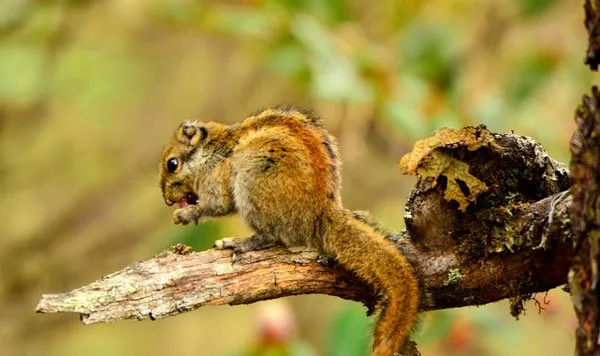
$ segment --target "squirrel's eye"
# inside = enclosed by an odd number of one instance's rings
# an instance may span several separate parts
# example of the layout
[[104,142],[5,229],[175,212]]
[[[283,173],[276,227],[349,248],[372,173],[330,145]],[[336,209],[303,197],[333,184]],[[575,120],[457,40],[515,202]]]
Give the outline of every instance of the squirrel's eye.
[[175,172],[175,171],[178,167],[179,162],[177,158],[170,158],[167,162],[167,170],[172,173]]

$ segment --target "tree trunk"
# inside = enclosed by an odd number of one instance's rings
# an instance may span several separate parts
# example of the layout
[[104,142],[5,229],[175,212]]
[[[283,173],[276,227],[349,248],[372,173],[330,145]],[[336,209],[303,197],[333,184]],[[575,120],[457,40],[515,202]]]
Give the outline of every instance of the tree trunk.
[[[571,218],[575,251],[575,260],[569,274],[569,284],[573,305],[579,324],[576,330],[576,354],[581,356],[600,355],[598,288],[598,265],[600,261],[599,239],[600,235],[600,191],[599,187],[600,149],[600,114],[598,110],[600,103],[600,92],[597,87],[593,87],[591,96],[585,95],[582,103],[576,110],[575,118],[577,127],[570,142],[572,158],[570,166],[572,175],[572,193]],[[600,9],[598,0],[586,0],[584,5],[585,23],[588,34],[588,48],[584,62],[595,72],[600,62]]]

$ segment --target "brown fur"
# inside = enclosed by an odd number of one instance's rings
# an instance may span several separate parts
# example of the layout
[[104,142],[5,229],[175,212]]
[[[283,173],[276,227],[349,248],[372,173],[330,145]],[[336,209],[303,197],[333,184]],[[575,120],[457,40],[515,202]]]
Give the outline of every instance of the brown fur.
[[[173,222],[185,224],[199,219],[221,216],[237,212],[256,233],[249,239],[232,238],[216,241],[215,247],[232,249],[239,252],[264,248],[273,245],[313,247],[327,254],[334,255],[341,264],[383,294],[379,320],[375,329],[373,351],[373,356],[390,356],[399,351],[416,317],[418,305],[418,286],[411,267],[404,256],[379,232],[360,218],[343,208],[340,195],[341,183],[339,152],[335,138],[329,134],[316,116],[309,112],[283,107],[265,110],[249,117],[241,123],[229,126],[216,123],[186,122],[180,126],[171,142],[165,146],[160,167],[160,184],[167,204],[179,203],[180,207],[173,214]],[[174,158],[178,161],[177,169],[170,173],[168,161]]]

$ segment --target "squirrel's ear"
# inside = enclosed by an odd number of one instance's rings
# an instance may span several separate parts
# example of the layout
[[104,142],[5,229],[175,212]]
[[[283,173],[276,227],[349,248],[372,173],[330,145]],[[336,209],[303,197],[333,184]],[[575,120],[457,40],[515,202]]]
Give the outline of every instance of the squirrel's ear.
[[207,135],[208,135],[207,128],[197,121],[193,122],[185,121],[187,122],[182,123],[178,131],[177,135],[179,142],[186,143],[192,146],[195,146],[202,141],[206,139]]

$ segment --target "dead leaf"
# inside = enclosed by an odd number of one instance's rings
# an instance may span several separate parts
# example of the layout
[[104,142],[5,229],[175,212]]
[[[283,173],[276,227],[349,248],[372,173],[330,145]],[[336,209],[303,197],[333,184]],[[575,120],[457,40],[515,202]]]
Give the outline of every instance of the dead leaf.
[[[472,151],[484,146],[495,145],[493,136],[484,126],[468,127],[461,129],[454,129],[446,128],[437,130],[434,136],[418,141],[411,152],[402,157],[400,161],[400,168],[407,174],[415,174],[420,178],[445,176],[447,180],[447,185],[444,191],[444,198],[448,201],[455,200],[459,205],[459,210],[464,212],[469,205],[476,200],[477,196],[488,190],[487,185],[469,173],[469,165],[438,149],[444,147],[448,148],[462,146]],[[437,180],[433,179],[432,187],[437,186]]]
[[[457,159],[439,150],[434,150],[426,161],[417,168],[417,174],[422,177],[434,177],[443,176],[447,177],[447,185],[444,192],[444,198],[448,201],[455,200],[459,205],[459,210],[464,212],[470,203],[474,202],[478,195],[488,190],[486,184],[475,177],[468,172],[469,168],[468,164]],[[438,180],[433,180],[432,187],[436,186]],[[463,189],[460,188],[463,183]]]
[[412,151],[401,158],[399,165],[405,174],[414,174],[422,159],[432,152],[435,149],[441,147],[464,146],[471,152],[481,147],[489,145],[496,145],[492,133],[483,126],[473,127],[471,126],[460,129],[444,128],[436,130],[433,136],[417,141],[414,146]]

